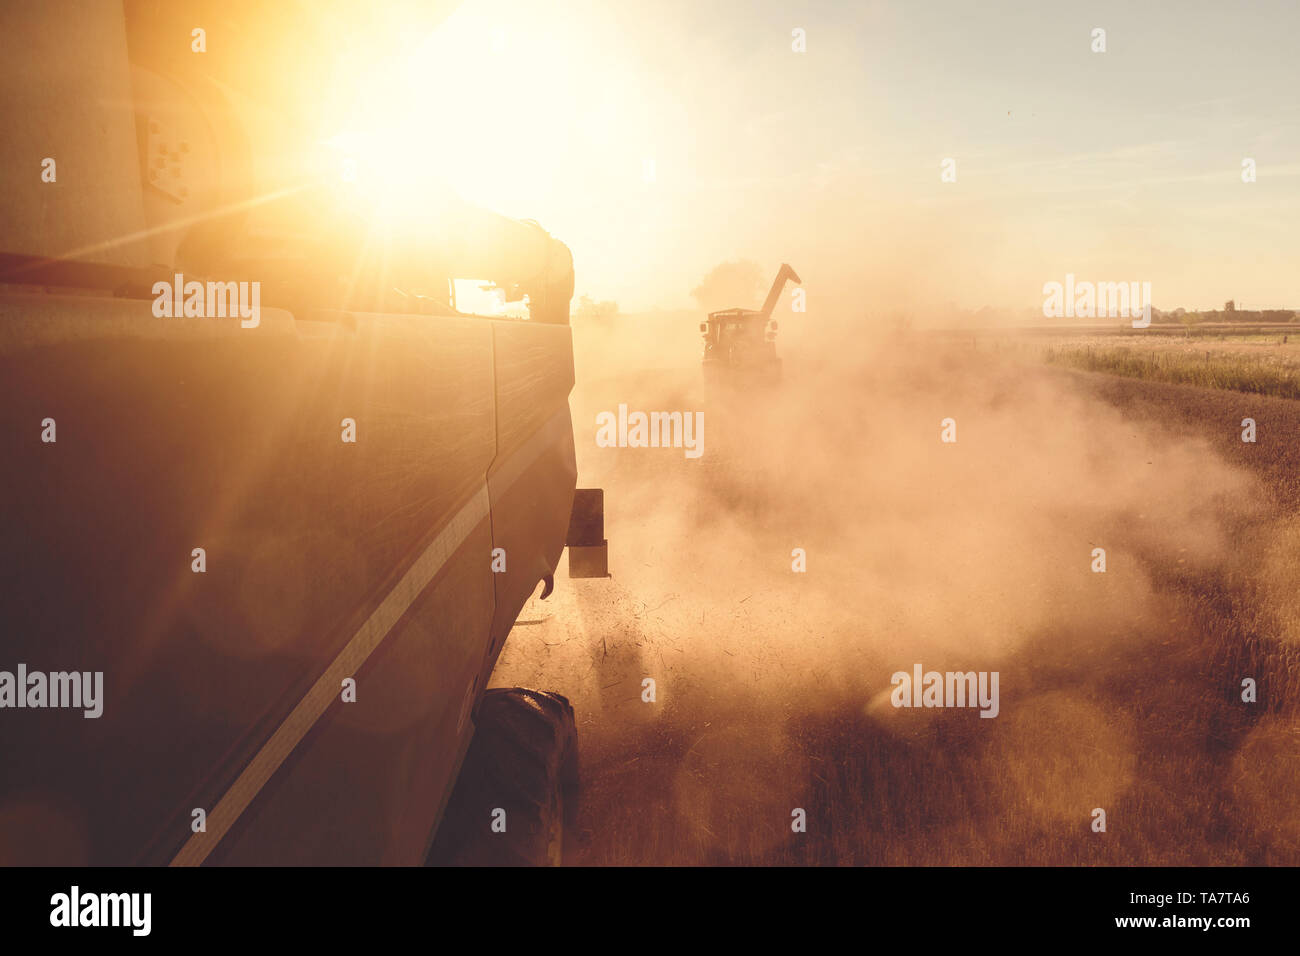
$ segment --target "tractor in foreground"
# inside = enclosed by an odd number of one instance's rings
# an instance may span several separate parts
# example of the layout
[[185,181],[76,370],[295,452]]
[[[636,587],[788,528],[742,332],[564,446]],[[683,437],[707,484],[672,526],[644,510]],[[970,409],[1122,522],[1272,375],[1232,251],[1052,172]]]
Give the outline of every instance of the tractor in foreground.
[[[6,134],[0,149],[0,645],[0,866],[314,866],[556,862],[573,834],[577,772],[573,707],[558,693],[488,686],[503,645],[539,582],[545,598],[570,535],[576,548],[571,578],[605,573],[601,497],[578,488],[569,394],[575,381],[569,307],[575,277],[570,251],[536,224],[414,190],[389,208],[370,200],[344,173],[298,161],[316,142],[300,133],[333,51],[300,39],[333,19],[247,0],[193,5],[120,1],[0,6]],[[469,315],[457,306],[455,285],[486,281],[527,306],[527,317]],[[194,54],[193,24],[209,24],[211,53]]]

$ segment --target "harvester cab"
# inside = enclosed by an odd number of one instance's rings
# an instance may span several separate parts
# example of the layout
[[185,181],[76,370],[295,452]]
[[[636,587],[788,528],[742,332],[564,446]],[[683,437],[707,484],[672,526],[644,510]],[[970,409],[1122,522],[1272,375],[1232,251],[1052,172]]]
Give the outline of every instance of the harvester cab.
[[774,345],[779,323],[770,317],[788,280],[801,285],[801,280],[790,265],[783,263],[760,310],[733,308],[709,313],[707,322],[699,324],[704,341],[703,365],[706,377],[755,377],[763,381],[775,381],[781,377],[781,359],[776,354]]

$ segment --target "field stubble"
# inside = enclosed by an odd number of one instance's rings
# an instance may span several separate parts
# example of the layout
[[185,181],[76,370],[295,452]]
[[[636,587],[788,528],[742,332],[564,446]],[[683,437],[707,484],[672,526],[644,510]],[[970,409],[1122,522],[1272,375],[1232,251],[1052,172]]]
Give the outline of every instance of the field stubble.
[[[857,354],[793,349],[786,382],[773,392],[702,392],[697,369],[649,349],[589,336],[579,341],[579,385],[573,400],[581,483],[606,487],[612,580],[558,582],[555,596],[527,607],[493,678],[566,692],[579,712],[583,784],[581,864],[1216,864],[1300,862],[1300,721],[1300,587],[1297,451],[1287,445],[1300,419],[1293,402],[1030,366],[976,350],[864,346]],[[696,462],[665,449],[596,449],[593,415],[622,401],[637,409],[705,409],[706,454]],[[927,670],[1000,670],[1002,714],[987,721],[972,710],[896,710],[887,704],[890,674],[921,661]],[[1254,409],[1261,442],[1243,448],[1233,421]],[[941,418],[958,421],[958,443],[939,443]],[[1088,570],[1094,546],[1107,547],[1107,574]],[[1240,701],[1243,676],[1258,681],[1259,703]],[[808,573],[791,572],[791,548],[807,549]],[[791,832],[793,809],[807,811],[807,833]],[[1090,830],[1095,807],[1107,811],[1106,833]],[[656,702],[642,701],[644,678],[656,680]]]

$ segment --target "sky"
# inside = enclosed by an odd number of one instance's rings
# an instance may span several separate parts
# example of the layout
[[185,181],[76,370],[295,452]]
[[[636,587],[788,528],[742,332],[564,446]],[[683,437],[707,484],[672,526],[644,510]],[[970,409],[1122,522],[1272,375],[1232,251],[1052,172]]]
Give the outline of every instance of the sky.
[[[689,291],[719,261],[752,259],[771,271],[788,261],[804,276],[809,306],[867,310],[1040,309],[1049,280],[1150,281],[1156,308],[1216,308],[1231,297],[1243,308],[1300,308],[1300,60],[1292,43],[1300,31],[1300,3],[814,2],[635,2],[468,0],[427,36],[409,36],[378,65],[350,63],[332,92],[340,130],[400,136],[463,196],[510,216],[536,219],[574,250],[578,292],[617,301],[624,311],[693,307]],[[1092,52],[1094,28],[1105,29],[1106,52]],[[1256,182],[1242,182],[1242,162],[1255,160]],[[954,160],[956,181],[940,181],[943,160]],[[796,29],[805,31],[806,51],[792,49]]]

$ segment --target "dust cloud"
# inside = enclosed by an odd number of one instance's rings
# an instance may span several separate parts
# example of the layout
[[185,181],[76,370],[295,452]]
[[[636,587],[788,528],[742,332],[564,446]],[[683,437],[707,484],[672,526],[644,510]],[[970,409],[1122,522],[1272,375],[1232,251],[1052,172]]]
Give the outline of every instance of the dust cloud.
[[[1239,529],[1260,518],[1264,498],[1255,477],[1223,460],[1204,442],[1134,418],[1081,392],[1071,378],[1019,361],[984,342],[893,333],[859,320],[808,313],[781,317],[785,378],[777,387],[704,385],[699,364],[698,316],[688,313],[632,316],[574,327],[578,384],[572,396],[580,485],[605,487],[611,580],[557,580],[557,595],[525,608],[492,682],[546,687],[570,695],[580,716],[591,862],[1056,862],[1181,858],[1157,822],[1105,851],[1087,842],[1094,807],[1153,806],[1189,781],[1199,759],[1152,766],[1150,728],[1177,725],[1196,699],[1222,692],[1184,666],[1204,627],[1164,587],[1169,576],[1220,575]],[[890,676],[920,663],[926,671],[999,671],[1001,719],[980,720],[976,709],[895,709],[889,702]],[[633,411],[704,411],[706,451],[697,461],[672,448],[599,448],[594,441],[596,415],[624,403]],[[790,831],[795,807],[825,816],[801,844]],[[940,441],[942,420],[955,421],[957,442]],[[791,570],[796,547],[806,552],[806,573]],[[1105,574],[1092,571],[1097,548],[1105,550]],[[655,681],[655,702],[642,700],[646,678]]]

